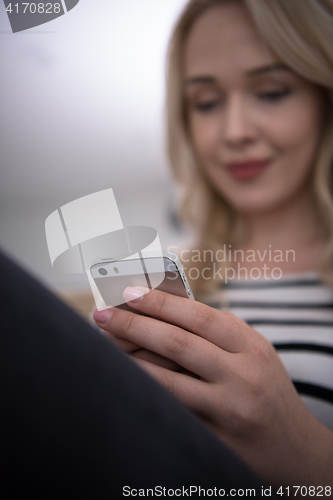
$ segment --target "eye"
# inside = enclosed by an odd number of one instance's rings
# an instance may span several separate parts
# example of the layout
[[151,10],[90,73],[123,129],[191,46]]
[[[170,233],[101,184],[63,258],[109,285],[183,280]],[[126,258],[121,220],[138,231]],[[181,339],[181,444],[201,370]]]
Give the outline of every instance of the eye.
[[259,93],[258,96],[261,100],[263,100],[271,102],[278,102],[278,101],[283,99],[291,94],[291,89],[286,88],[286,89],[271,91]]
[[218,107],[221,102],[221,100],[219,99],[215,99],[213,100],[205,101],[196,103],[194,106],[194,109],[200,112],[208,112],[213,110],[217,107]]

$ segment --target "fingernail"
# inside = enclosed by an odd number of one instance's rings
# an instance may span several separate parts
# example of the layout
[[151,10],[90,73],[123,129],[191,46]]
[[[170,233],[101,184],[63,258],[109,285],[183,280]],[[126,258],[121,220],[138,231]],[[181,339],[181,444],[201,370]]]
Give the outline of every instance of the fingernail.
[[110,319],[113,313],[111,309],[106,309],[102,310],[95,310],[93,314],[93,319],[98,323],[102,324],[106,324]]
[[128,287],[124,290],[123,295],[123,297],[127,303],[128,302],[130,301],[134,303],[138,303],[142,300],[143,296],[145,293],[144,291],[137,288],[132,287]]

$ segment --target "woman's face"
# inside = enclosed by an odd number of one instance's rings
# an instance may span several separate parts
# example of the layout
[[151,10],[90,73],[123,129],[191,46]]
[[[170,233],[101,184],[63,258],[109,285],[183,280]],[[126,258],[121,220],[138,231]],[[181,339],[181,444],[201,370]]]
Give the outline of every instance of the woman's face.
[[195,151],[213,186],[238,210],[246,213],[275,209],[308,190],[308,182],[320,134],[323,109],[321,92],[318,87],[305,80],[283,65],[270,51],[256,30],[247,12],[240,2],[214,7],[204,13],[195,23],[187,38],[184,49],[184,83],[189,131]]

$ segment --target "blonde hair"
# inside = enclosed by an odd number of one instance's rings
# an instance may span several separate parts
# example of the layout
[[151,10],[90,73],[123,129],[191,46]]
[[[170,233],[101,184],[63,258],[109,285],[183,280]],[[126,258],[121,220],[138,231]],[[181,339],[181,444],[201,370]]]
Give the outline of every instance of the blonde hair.
[[[198,244],[197,248],[201,253],[205,249],[211,249],[214,254],[221,247],[221,243],[235,244],[244,232],[241,218],[234,208],[217,192],[205,176],[193,149],[186,124],[186,116],[182,90],[182,49],[188,33],[199,16],[212,7],[236,1],[243,1],[257,29],[273,52],[289,67],[299,75],[323,88],[327,98],[328,110],[319,146],[314,173],[314,193],[317,206],[328,241],[325,253],[318,267],[323,278],[333,284],[332,268],[333,254],[333,198],[332,194],[333,134],[333,0],[190,0],[184,9],[174,29],[169,46],[167,76],[167,142],[168,152],[174,174],[182,189],[182,199],[180,207],[181,218],[194,226],[197,232]],[[213,280],[204,281],[201,277],[192,285],[197,293]]]

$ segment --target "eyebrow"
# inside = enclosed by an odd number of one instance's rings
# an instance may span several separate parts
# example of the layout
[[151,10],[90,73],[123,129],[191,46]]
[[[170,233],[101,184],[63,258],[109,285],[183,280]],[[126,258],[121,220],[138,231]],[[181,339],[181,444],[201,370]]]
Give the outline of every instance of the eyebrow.
[[258,68],[257,68],[246,73],[247,76],[257,76],[263,74],[271,73],[277,71],[291,71],[288,67],[283,64],[272,64],[274,65],[269,65]]
[[197,77],[192,77],[184,81],[185,85],[199,84],[202,83],[214,83],[216,82],[216,78],[211,77],[207,76],[195,76]]
[[[256,76],[260,76],[260,75],[272,73],[276,71],[291,71],[288,67],[282,64],[272,64],[274,65],[269,65],[253,69],[247,72],[245,76],[251,77]],[[206,83],[212,84],[217,82],[216,78],[208,76],[194,76],[184,81],[185,85],[199,84]]]

